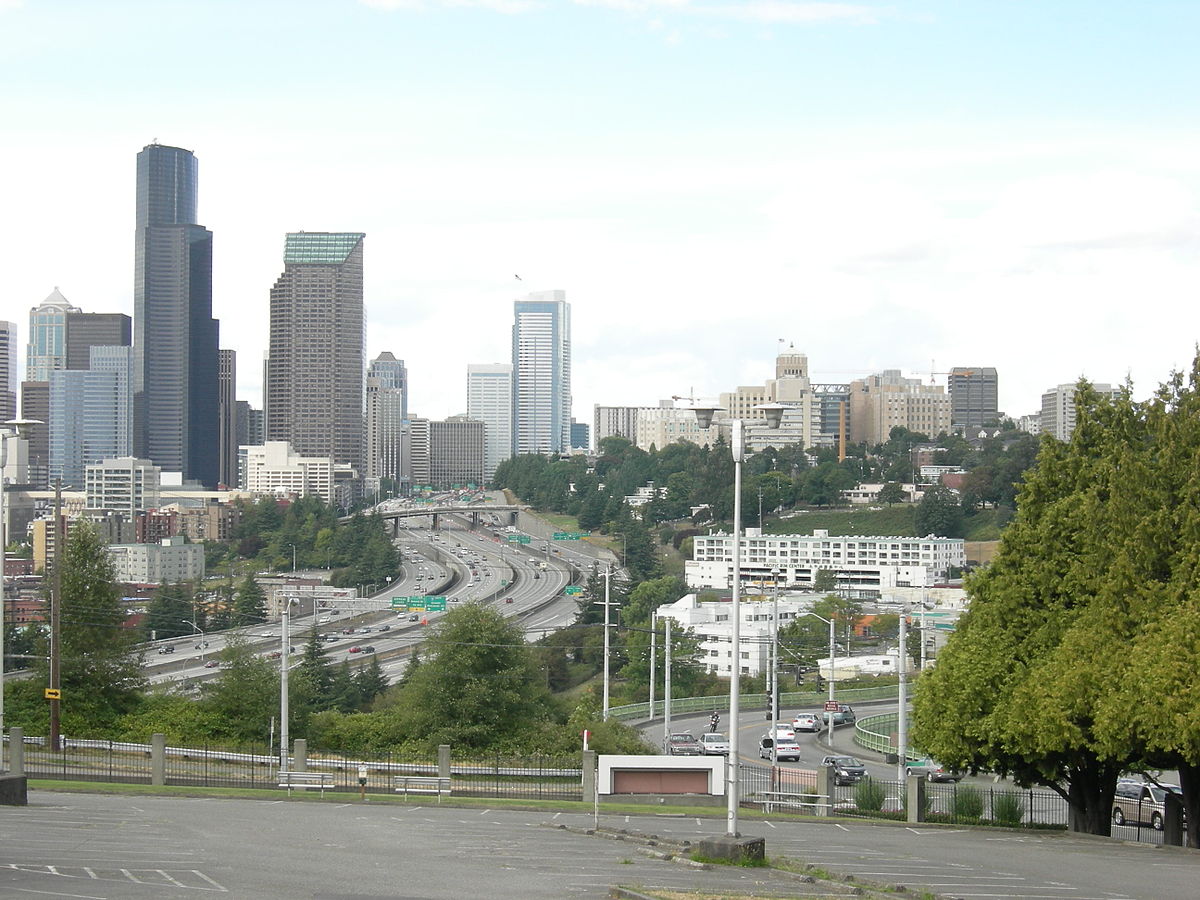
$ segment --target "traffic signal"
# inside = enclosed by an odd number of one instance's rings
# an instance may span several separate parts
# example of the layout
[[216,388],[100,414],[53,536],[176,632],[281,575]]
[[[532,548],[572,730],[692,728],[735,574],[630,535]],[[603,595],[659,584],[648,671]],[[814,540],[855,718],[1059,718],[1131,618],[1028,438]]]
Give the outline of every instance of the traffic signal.
[[773,712],[774,708],[773,695],[771,688],[768,686],[765,691],[766,707],[766,719],[773,719]]

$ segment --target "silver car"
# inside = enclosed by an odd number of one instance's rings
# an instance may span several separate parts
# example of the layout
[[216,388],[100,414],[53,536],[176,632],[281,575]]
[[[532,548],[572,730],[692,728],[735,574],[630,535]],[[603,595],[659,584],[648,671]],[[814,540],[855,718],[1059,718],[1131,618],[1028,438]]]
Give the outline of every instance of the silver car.
[[702,746],[704,755],[728,755],[730,751],[730,742],[725,734],[712,732],[701,735],[700,742]]

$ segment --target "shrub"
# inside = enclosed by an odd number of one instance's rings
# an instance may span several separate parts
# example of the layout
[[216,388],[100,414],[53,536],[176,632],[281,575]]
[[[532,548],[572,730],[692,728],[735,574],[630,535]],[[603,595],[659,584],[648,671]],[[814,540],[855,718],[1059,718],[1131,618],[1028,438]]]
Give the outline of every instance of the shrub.
[[984,804],[981,792],[975,787],[968,785],[956,785],[953,797],[953,813],[957,819],[978,819],[982,816]]
[[886,788],[881,784],[868,778],[859,782],[855,789],[854,796],[856,806],[859,810],[877,812],[882,809],[886,796]]
[[992,807],[992,818],[998,824],[1008,826],[1019,826],[1023,817],[1022,803],[1020,795],[1010,792],[1006,792],[993,796]]

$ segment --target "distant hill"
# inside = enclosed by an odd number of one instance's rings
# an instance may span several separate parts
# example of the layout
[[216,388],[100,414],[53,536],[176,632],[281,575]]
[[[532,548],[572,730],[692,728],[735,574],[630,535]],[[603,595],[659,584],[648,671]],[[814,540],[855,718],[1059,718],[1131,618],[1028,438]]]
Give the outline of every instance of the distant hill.
[[[844,535],[915,536],[915,506],[899,504],[889,508],[872,509],[864,507],[832,510],[797,510],[794,514],[765,523],[765,530],[772,534],[811,534],[814,529],[827,529],[831,534]],[[965,519],[965,535],[957,535],[971,541],[984,541],[997,540],[1003,527],[1012,516],[1011,510],[1002,508],[981,510]]]

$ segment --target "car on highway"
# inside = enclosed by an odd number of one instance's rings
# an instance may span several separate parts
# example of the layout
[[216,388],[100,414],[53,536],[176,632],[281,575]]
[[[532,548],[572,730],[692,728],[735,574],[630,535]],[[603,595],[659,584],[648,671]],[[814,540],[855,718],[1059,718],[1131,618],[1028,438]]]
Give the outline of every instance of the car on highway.
[[759,757],[768,760],[774,759],[799,761],[801,749],[795,738],[794,733],[790,729],[786,730],[775,729],[761,736],[759,744]]
[[935,760],[929,757],[924,757],[907,761],[905,765],[905,776],[916,775],[923,777],[930,782],[958,782],[963,777],[963,773],[957,770],[947,769]]
[[801,713],[796,715],[792,722],[792,726],[795,731],[801,731],[813,733],[820,732],[823,726],[821,717],[816,714],[806,713]]
[[219,662],[216,660],[210,660],[204,664],[204,668],[216,668],[219,666]]
[[834,755],[822,757],[821,767],[830,767],[834,769],[834,777],[836,785],[842,786],[855,784],[867,775],[864,764],[855,757]]
[[703,750],[703,755],[728,755],[730,751],[730,745],[728,737],[724,734],[716,732],[701,734],[700,742]]
[[[850,705],[844,704],[840,704],[838,710],[832,714],[832,722],[834,726],[856,724],[856,718],[854,710]],[[823,718],[826,723],[830,722],[831,711],[823,711]]]
[[359,652],[362,654],[372,654],[376,652],[376,647],[369,645],[364,645],[359,648]]
[[383,632],[391,630],[391,624],[384,624],[378,627],[378,631]]
[[703,747],[690,732],[670,733],[668,740],[668,755],[679,755],[696,756],[703,755]]
[[349,648],[347,652],[353,654],[357,654],[361,652],[362,648],[358,645],[354,645]]
[[1113,804],[1112,819],[1113,824],[1118,826],[1148,824],[1156,830],[1163,830],[1165,798],[1168,792],[1180,794],[1179,786],[1171,784],[1154,784],[1132,780],[1122,780],[1117,783]]
[[411,622],[416,622],[420,620],[420,616],[416,613],[409,614],[408,620]]
[[174,646],[169,645],[161,647],[157,651],[159,655],[170,654],[175,652]]

